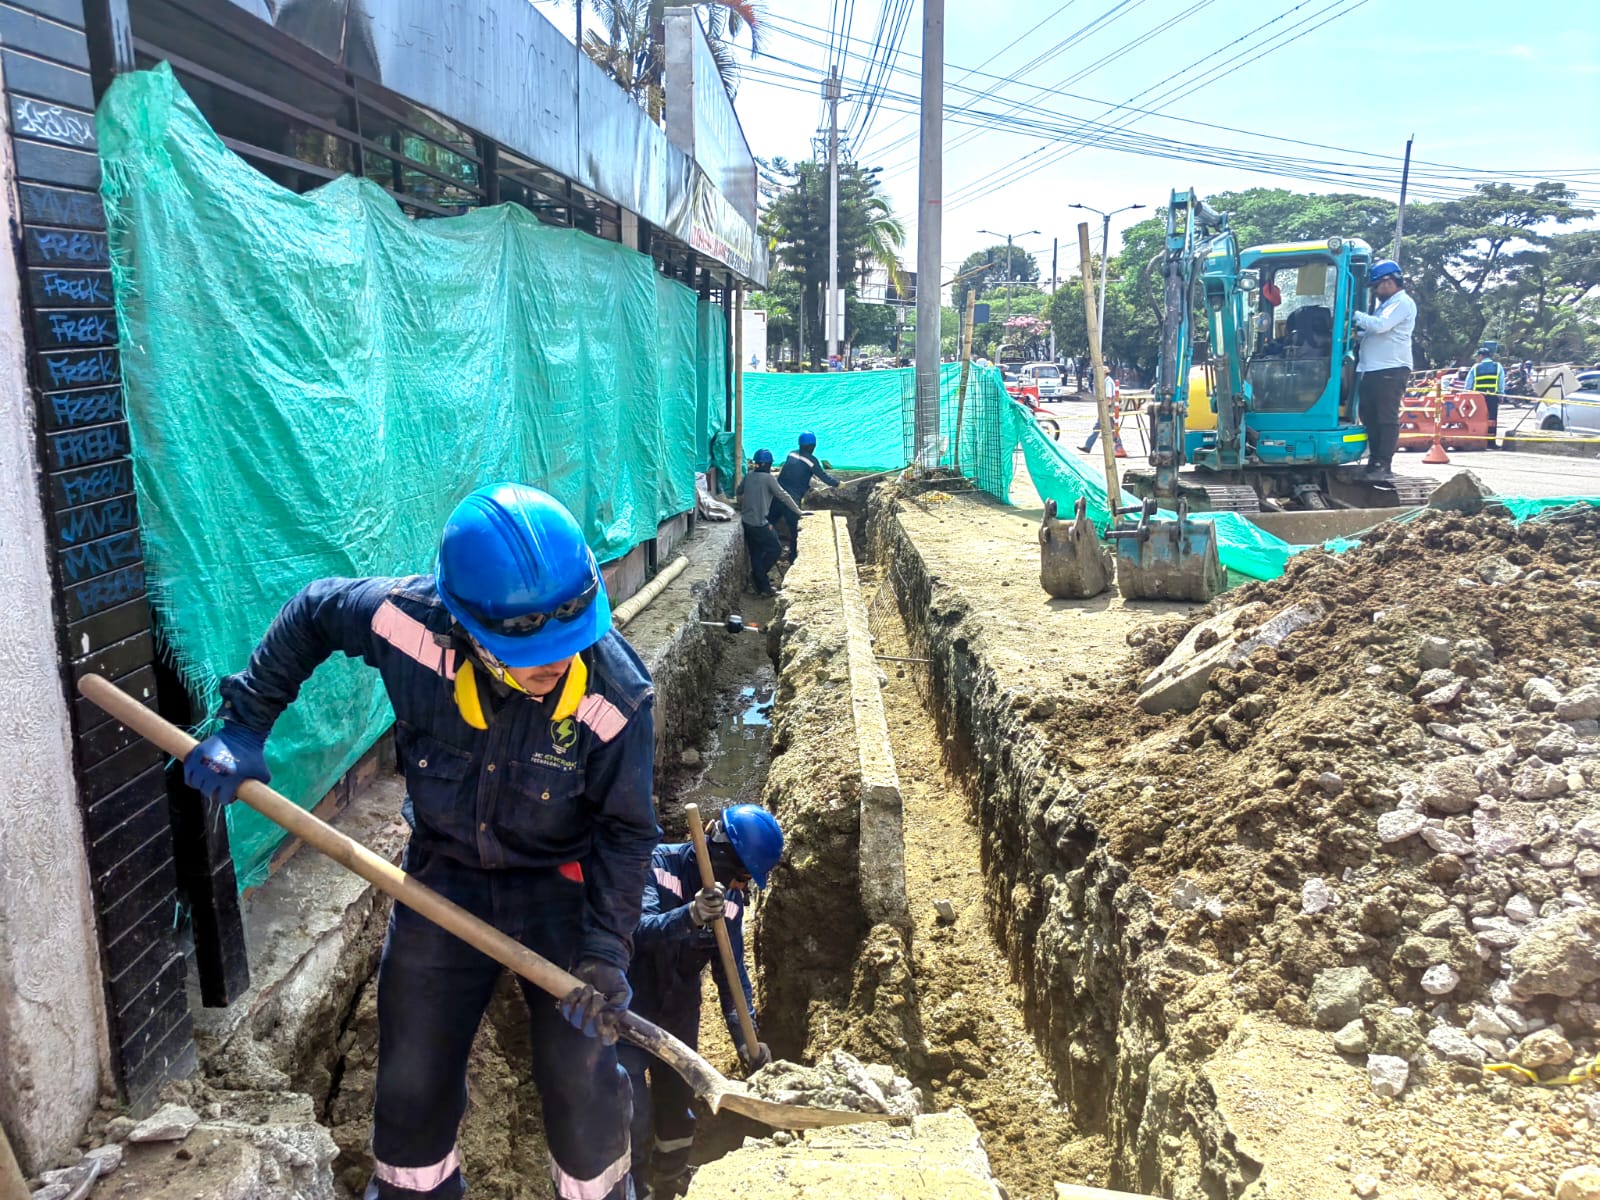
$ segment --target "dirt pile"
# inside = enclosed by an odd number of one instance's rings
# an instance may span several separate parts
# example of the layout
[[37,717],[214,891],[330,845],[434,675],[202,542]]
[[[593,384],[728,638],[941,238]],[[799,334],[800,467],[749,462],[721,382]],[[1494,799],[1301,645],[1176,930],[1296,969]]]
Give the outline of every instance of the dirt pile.
[[[1328,1030],[1329,1048],[1367,1066],[1375,1095],[1395,1097],[1421,1084],[1539,1114],[1554,1145],[1488,1111],[1480,1131],[1523,1168],[1526,1185],[1595,1155],[1597,1116],[1574,1090],[1510,1089],[1600,1073],[1600,512],[1581,508],[1518,527],[1499,517],[1427,514],[1407,524],[1381,526],[1342,556],[1316,552],[1295,559],[1283,579],[1239,589],[1196,617],[1131,634],[1139,661],[1113,706],[1086,700],[1042,707],[1043,725],[1072,773],[1041,820],[1061,838],[1081,837],[1080,812],[1151,897],[1169,947],[1186,946],[1227,972],[1169,985],[1167,1025],[1197,1058],[1222,1046],[1240,1009],[1268,1010],[1289,1022]],[[1215,672],[1196,709],[1149,717],[1132,702],[1139,683],[1200,619],[1251,604],[1249,625],[1311,600],[1325,608],[1324,618]],[[1465,1164],[1441,1155],[1440,1181]]]

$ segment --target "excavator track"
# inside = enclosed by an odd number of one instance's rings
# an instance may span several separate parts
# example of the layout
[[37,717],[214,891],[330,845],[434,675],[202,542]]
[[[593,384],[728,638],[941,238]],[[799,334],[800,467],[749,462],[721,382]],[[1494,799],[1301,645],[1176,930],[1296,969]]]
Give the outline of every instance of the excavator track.
[[[1270,482],[1266,472],[1239,473],[1245,478],[1257,480],[1287,508],[1312,507],[1369,509],[1419,507],[1425,505],[1438,483],[1431,478],[1397,475],[1370,477],[1359,466],[1328,469],[1312,469],[1298,476],[1280,470]],[[1190,469],[1179,473],[1178,493],[1192,511],[1231,511],[1249,515],[1263,511],[1262,492],[1251,483]],[[1124,473],[1123,484],[1141,498],[1153,494],[1154,473],[1142,467]],[[1327,500],[1323,505],[1296,504],[1290,500],[1296,484],[1308,485]]]
[[1439,483],[1431,478],[1396,475],[1381,477],[1366,476],[1359,468],[1352,467],[1328,472],[1325,487],[1329,496],[1342,505],[1356,508],[1420,507],[1426,504]]

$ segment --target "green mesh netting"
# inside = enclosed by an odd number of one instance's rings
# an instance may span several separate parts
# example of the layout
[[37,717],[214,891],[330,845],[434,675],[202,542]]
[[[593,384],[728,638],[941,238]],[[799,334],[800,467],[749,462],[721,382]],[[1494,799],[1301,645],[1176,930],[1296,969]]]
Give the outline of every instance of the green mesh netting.
[[[152,599],[164,638],[198,704],[214,709],[219,677],[240,668],[280,605],[310,579],[428,571],[443,519],[462,495],[485,482],[513,477],[550,489],[575,512],[602,560],[655,535],[658,521],[694,506],[694,479],[722,426],[723,326],[720,312],[654,271],[650,257],[572,230],[543,225],[527,210],[505,205],[446,220],[410,221],[375,183],[346,176],[304,196],[278,188],[226,149],[164,66],[117,78],[97,115],[105,194],[112,230],[126,400]],[[300,804],[314,804],[391,721],[377,674],[339,656],[319,669],[268,743],[275,785]],[[248,808],[228,811],[240,884],[259,883],[280,833]]]

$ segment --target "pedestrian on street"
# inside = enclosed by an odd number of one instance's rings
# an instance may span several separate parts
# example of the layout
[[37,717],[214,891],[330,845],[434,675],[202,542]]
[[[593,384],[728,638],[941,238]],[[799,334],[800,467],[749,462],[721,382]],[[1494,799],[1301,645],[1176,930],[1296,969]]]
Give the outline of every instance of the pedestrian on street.
[[1483,396],[1488,415],[1488,423],[1486,449],[1497,449],[1498,413],[1501,395],[1506,392],[1506,374],[1503,366],[1496,361],[1494,347],[1484,346],[1478,350],[1479,360],[1469,373],[1468,383],[1471,390]]
[[[655,848],[646,885],[634,963],[628,976],[634,992],[633,1010],[694,1047],[698,1046],[703,972],[717,953],[712,924],[725,917],[741,989],[754,1018],[753,992],[744,961],[742,921],[751,884],[761,889],[782,855],[783,836],[776,818],[755,804],[729,807],[708,829],[707,838],[716,886],[703,889],[693,843],[664,844]],[[631,1079],[635,1099],[632,1132],[634,1185],[639,1200],[663,1200],[682,1195],[690,1179],[689,1159],[696,1127],[691,1090],[678,1074],[636,1046],[624,1045],[620,1057]],[[747,1073],[771,1062],[771,1051],[761,1042],[752,1058],[742,1037],[735,994],[720,964],[713,972],[725,1024]]]
[[[1120,386],[1108,369],[1105,375],[1105,385],[1104,389],[1108,410],[1116,403],[1120,395]],[[1080,451],[1087,453],[1091,452],[1100,435],[1100,430],[1097,417],[1096,423],[1092,428],[1084,444],[1079,447]]]
[[[799,435],[797,449],[790,452],[778,474],[778,483],[797,506],[803,504],[814,477],[830,487],[837,487],[839,481],[829,474],[816,457],[817,438],[813,432],[803,432]],[[769,518],[780,537],[787,545],[791,559],[797,557],[799,519],[781,504],[775,504],[769,513]]]
[[774,460],[771,451],[763,448],[755,451],[752,467],[737,486],[736,496],[741,502],[741,521],[752,574],[752,587],[757,595],[769,596],[775,594],[768,574],[782,555],[782,545],[770,522],[770,514],[779,506],[789,511],[797,523],[803,514],[798,504],[782,488],[772,470]]
[[1380,303],[1372,314],[1357,311],[1352,315],[1360,336],[1359,363],[1359,415],[1368,437],[1367,475],[1388,475],[1399,440],[1399,410],[1413,365],[1412,337],[1417,311],[1414,300],[1406,293],[1399,265],[1391,260],[1380,260],[1372,266],[1367,282]]
[[[626,1200],[630,1195],[630,1085],[617,1059],[615,1021],[631,997],[626,977],[650,855],[660,836],[653,804],[653,685],[643,662],[613,626],[605,584],[576,520],[552,495],[519,483],[498,483],[468,494],[447,520],[432,576],[316,580],[285,605],[242,672],[222,681],[222,728],[188,754],[184,779],[214,801],[230,803],[242,779],[270,780],[263,749],[274,723],[318,665],[338,650],[378,669],[395,712],[395,741],[408,792],[401,812],[412,829],[402,866],[410,875],[578,977],[584,984],[558,1002],[524,981],[531,1031],[533,1080],[542,1098],[555,1194],[565,1200]],[[468,1054],[503,967],[400,903],[391,912],[378,973],[379,1048],[372,1147],[375,1164],[365,1200],[456,1200],[466,1189],[456,1137],[466,1103]]]

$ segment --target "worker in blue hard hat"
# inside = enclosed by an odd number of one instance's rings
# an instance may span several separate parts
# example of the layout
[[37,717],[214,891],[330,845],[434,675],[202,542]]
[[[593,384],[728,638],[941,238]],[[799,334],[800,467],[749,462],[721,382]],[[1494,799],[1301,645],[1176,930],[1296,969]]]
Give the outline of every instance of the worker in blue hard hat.
[[[799,435],[797,448],[789,452],[778,474],[779,485],[798,506],[802,505],[815,477],[828,486],[837,487],[839,481],[828,473],[816,456],[817,437],[813,432],[803,432]],[[797,555],[799,521],[780,505],[774,507],[769,515],[776,531],[787,546],[791,558]]]
[[1412,336],[1417,314],[1416,304],[1406,292],[1399,265],[1391,260],[1378,260],[1368,272],[1368,283],[1379,303],[1371,314],[1357,311],[1352,316],[1360,337],[1359,360],[1359,415],[1368,437],[1368,474],[1388,475],[1399,440],[1399,410],[1413,365]]
[[[312,583],[285,605],[242,672],[222,681],[222,727],[185,758],[184,779],[214,801],[229,803],[243,778],[270,779],[263,749],[274,723],[322,661],[338,651],[378,669],[395,713],[395,744],[408,789],[402,812],[412,829],[402,866],[414,877],[584,981],[560,1003],[523,983],[531,1023],[532,1073],[543,1103],[555,1194],[568,1200],[621,1200],[628,1196],[630,1085],[616,1058],[616,1020],[631,998],[626,977],[650,854],[660,835],[653,810],[653,690],[648,671],[613,625],[605,584],[577,521],[555,498],[531,486],[503,482],[474,491],[459,503],[445,524],[434,573],[399,578],[325,579]],[[503,970],[499,963],[399,903],[391,913],[378,973],[379,1050],[372,1145],[375,1165],[366,1200],[461,1197],[466,1189],[456,1139],[467,1096],[467,1060],[476,1030]]]
[[[706,830],[715,886],[702,887],[693,843],[662,844],[653,852],[629,979],[634,991],[633,1010],[694,1047],[698,1045],[703,972],[716,956],[713,923],[725,919],[745,1001],[754,1018],[753,990],[744,964],[742,923],[750,887],[764,888],[783,851],[783,835],[776,818],[756,804],[730,806]],[[637,1197],[661,1200],[680,1195],[687,1188],[695,1122],[691,1090],[678,1074],[636,1046],[624,1045],[619,1054],[633,1084],[633,1175]],[[713,970],[724,1022],[747,1072],[771,1062],[771,1050],[759,1041],[752,1056],[742,1035],[735,993],[719,962]]]
[[750,564],[753,590],[759,595],[768,596],[775,594],[768,574],[782,555],[782,545],[771,523],[771,514],[781,508],[797,522],[803,514],[797,502],[784,491],[772,471],[774,460],[771,451],[763,448],[755,452],[751,466],[735,491],[740,502],[741,522]]

